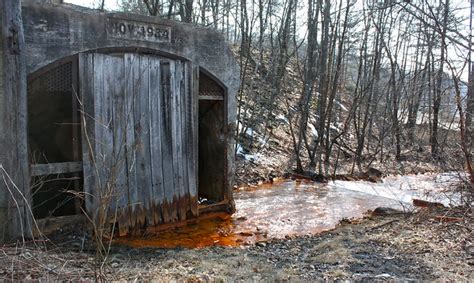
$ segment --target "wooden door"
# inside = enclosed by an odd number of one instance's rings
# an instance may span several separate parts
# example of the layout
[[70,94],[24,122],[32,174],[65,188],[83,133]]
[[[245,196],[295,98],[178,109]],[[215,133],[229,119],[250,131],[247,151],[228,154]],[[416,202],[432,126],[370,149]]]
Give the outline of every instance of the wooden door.
[[86,211],[97,221],[119,223],[120,235],[140,227],[178,221],[197,216],[197,159],[196,102],[191,91],[191,66],[189,62],[139,54],[93,54],[80,54],[80,90],[83,108],[82,122],[83,134],[83,157],[84,187],[86,195]]

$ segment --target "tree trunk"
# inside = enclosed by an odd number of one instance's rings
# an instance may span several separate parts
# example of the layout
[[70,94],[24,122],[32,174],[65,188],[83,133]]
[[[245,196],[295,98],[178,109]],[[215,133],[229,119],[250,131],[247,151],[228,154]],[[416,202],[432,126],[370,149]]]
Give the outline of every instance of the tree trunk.
[[[443,74],[445,57],[446,41],[447,26],[448,22],[449,8],[449,0],[445,0],[443,11],[443,18],[441,36],[441,50],[439,67],[436,80],[436,87],[433,99],[433,115],[432,130],[430,142],[431,148],[431,154],[433,158],[438,159],[439,157],[438,131],[439,117],[439,113],[441,104],[442,88]],[[440,7],[442,4],[440,1]]]

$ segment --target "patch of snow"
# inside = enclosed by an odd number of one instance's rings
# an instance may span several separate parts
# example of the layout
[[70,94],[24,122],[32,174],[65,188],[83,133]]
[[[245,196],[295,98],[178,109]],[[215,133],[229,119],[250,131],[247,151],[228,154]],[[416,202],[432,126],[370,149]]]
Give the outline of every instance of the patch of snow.
[[249,161],[253,161],[255,162],[259,160],[262,156],[260,153],[255,154],[247,153],[246,152],[242,146],[243,145],[237,144],[237,147],[236,154],[242,156],[245,160]]
[[266,146],[267,142],[264,138],[260,137],[258,137],[258,139],[260,143],[262,146],[262,148]]
[[246,134],[247,135],[253,137],[254,133],[254,130],[253,129],[249,127],[250,128],[247,128],[245,132]]
[[308,123],[308,127],[310,128],[311,132],[314,136],[315,137],[317,138],[318,137],[318,133],[316,129],[312,123]]
[[243,158],[244,156],[245,160],[250,161],[256,162],[257,161],[261,158],[262,155],[258,153],[256,154],[243,154]]
[[282,121],[287,124],[289,124],[289,120],[282,114],[279,114],[276,116],[276,120],[278,120]]
[[245,154],[243,148],[240,144],[237,144],[236,154],[244,155]]
[[331,125],[330,128],[331,129],[339,132],[342,131],[340,128],[334,125]]
[[459,180],[455,173],[443,173],[441,174],[407,175],[401,176],[390,176],[383,179],[383,183],[374,183],[363,181],[335,181],[330,183],[330,186],[339,189],[343,189],[365,193],[394,200],[410,206],[414,198],[430,201],[440,202],[445,205],[456,204],[460,203],[458,195],[445,189],[453,186]]
[[342,110],[347,112],[348,110],[340,101],[336,101],[336,103]]

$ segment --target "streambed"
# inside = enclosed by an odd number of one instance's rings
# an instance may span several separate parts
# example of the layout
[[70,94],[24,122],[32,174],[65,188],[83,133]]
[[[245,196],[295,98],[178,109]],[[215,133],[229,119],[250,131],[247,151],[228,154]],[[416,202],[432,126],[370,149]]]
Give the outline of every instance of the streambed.
[[157,247],[172,248],[176,247],[201,248],[208,246],[238,246],[251,244],[272,239],[280,239],[296,236],[313,235],[333,228],[344,218],[361,218],[366,211],[381,207],[388,207],[404,210],[412,209],[411,203],[414,198],[432,201],[440,202],[446,205],[457,204],[459,200],[459,196],[451,191],[458,179],[454,173],[411,175],[403,176],[391,176],[383,179],[381,183],[373,183],[362,181],[336,181],[325,184],[309,182],[289,181],[284,181],[252,188],[242,188],[234,192],[237,212],[233,215],[200,220],[198,223],[139,238],[119,238],[118,243],[134,247]]

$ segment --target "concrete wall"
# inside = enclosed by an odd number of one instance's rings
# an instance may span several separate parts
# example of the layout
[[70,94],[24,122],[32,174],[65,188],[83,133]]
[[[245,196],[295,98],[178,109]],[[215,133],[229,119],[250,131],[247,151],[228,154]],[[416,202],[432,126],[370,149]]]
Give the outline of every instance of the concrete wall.
[[0,73],[0,163],[1,167],[0,174],[0,203],[2,214],[2,222],[5,218],[6,205],[8,213],[8,225],[2,225],[0,229],[1,238],[5,235],[17,237],[22,235],[27,237],[32,234],[29,228],[30,215],[27,211],[27,201],[29,197],[29,175],[27,145],[27,130],[26,126],[27,118],[26,100],[27,96],[26,67],[24,54],[26,50],[24,45],[23,26],[20,2],[16,0],[2,0],[0,4],[0,46],[1,52]]

